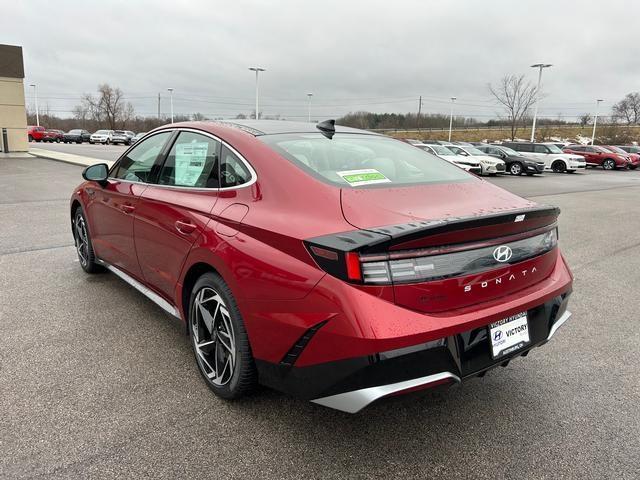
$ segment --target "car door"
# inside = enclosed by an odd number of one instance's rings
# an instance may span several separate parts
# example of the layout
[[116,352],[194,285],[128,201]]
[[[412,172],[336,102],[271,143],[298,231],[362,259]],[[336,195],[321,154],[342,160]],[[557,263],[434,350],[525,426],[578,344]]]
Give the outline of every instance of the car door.
[[134,245],[133,230],[133,214],[137,207],[139,197],[147,187],[149,181],[157,170],[157,160],[172,132],[162,132],[150,137],[125,153],[114,165],[110,171],[109,177],[104,187],[93,187],[86,190],[91,200],[87,206],[93,245],[96,254],[99,258],[137,278],[142,278]]
[[590,146],[586,146],[588,147],[584,147],[584,151],[578,152],[580,155],[584,155],[587,163],[594,166],[598,166],[602,165],[604,156],[601,152],[597,151],[594,147]]
[[532,147],[532,152],[530,155],[537,160],[544,161],[546,168],[551,168],[552,161],[553,159],[548,148],[544,145],[534,144]]
[[190,249],[209,223],[211,212],[218,199],[220,171],[219,162],[221,142],[214,137],[197,132],[184,130],[179,132],[164,161],[155,184],[148,186],[139,198],[134,220],[135,248],[145,282],[168,299],[173,299],[177,282],[185,260]]

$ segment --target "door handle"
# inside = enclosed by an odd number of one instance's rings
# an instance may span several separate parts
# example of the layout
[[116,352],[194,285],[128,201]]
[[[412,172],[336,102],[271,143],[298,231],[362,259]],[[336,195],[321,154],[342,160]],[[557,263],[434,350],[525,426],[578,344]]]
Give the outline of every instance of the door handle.
[[121,210],[125,213],[133,213],[135,210],[135,206],[127,204],[123,204],[122,206],[121,204]]
[[183,234],[189,234],[196,230],[197,226],[187,221],[183,221],[179,220],[175,222],[175,226],[178,231]]

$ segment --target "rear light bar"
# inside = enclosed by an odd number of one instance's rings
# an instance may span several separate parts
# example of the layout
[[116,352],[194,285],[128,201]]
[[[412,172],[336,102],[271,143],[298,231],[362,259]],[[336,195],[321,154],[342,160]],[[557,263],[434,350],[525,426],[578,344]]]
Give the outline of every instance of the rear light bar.
[[451,246],[432,249],[370,254],[362,254],[356,251],[344,252],[308,244],[308,249],[319,266],[328,273],[349,282],[376,285],[410,283],[439,280],[491,270],[502,266],[520,262],[548,252],[557,246],[558,237],[557,228],[554,224],[553,227],[527,233],[531,236],[523,238],[519,235],[496,239],[490,242]]
[[555,228],[544,233],[517,241],[474,249],[426,256],[417,256],[393,260],[367,262],[367,256],[361,256],[363,278],[365,283],[379,284],[400,283],[407,283],[438,280],[487,271],[502,265],[518,263],[550,251],[557,246],[557,229]]

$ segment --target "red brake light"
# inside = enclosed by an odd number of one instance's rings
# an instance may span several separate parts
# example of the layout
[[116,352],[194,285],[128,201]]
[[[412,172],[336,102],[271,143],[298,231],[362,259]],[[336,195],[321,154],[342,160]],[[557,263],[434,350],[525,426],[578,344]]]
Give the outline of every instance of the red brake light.
[[346,252],[345,256],[347,271],[347,276],[349,280],[362,281],[362,275],[359,254],[355,252]]

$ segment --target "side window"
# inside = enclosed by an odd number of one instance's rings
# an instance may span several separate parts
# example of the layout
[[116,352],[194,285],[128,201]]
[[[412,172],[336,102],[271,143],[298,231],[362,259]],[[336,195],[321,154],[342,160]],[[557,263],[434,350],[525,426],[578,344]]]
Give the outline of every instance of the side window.
[[191,132],[181,132],[168,155],[159,175],[158,184],[167,185],[200,188],[216,188],[220,187],[219,178],[219,156],[220,142],[207,136]]
[[586,148],[582,146],[573,146],[569,147],[565,147],[568,148],[571,150],[581,152],[586,151]]
[[529,144],[518,144],[515,149],[518,151],[523,152],[533,152],[533,146]]
[[137,145],[119,160],[116,170],[112,173],[114,178],[139,182],[150,182],[152,179],[152,171],[155,161],[173,132],[162,132],[151,137]]
[[221,187],[229,187],[238,186],[248,182],[251,180],[251,173],[245,164],[229,149],[225,146],[222,147],[222,159],[220,171],[221,183]]
[[533,149],[534,153],[538,153],[545,154],[549,153],[548,149],[546,146],[542,145],[533,145]]

